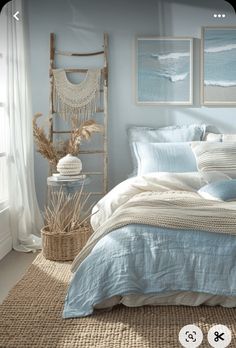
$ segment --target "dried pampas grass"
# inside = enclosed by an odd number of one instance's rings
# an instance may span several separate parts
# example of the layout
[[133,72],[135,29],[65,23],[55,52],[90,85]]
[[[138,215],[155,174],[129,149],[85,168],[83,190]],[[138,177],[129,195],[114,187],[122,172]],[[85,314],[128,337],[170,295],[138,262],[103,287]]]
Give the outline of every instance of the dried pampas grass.
[[78,127],[80,128],[76,128],[76,124],[77,120],[73,119],[72,122],[73,129],[70,136],[70,139],[66,140],[63,144],[62,149],[63,153],[68,153],[74,156],[76,156],[79,154],[80,146],[82,140],[88,140],[92,137],[92,133],[98,132],[102,132],[103,131],[103,127],[95,122],[93,119],[85,121]]
[[37,150],[42,156],[48,160],[50,164],[56,166],[57,162],[58,162],[59,158],[58,154],[55,148],[47,136],[45,135],[44,130],[42,127],[38,127],[37,123],[37,119],[43,115],[40,113],[36,113],[33,118],[33,134],[37,148]]
[[45,158],[48,160],[51,165],[56,166],[60,158],[61,158],[68,154],[75,156],[79,156],[80,145],[82,140],[89,140],[94,132],[103,132],[103,126],[99,125],[95,121],[91,119],[83,122],[77,129],[76,126],[76,120],[73,118],[72,123],[73,128],[70,134],[70,138],[63,142],[53,144],[47,136],[46,136],[43,128],[38,127],[37,123],[37,119],[43,115],[40,113],[36,113],[33,118],[33,133],[38,152]]
[[49,232],[53,234],[71,232],[78,230],[82,225],[88,223],[88,219],[92,216],[91,212],[92,204],[87,209],[88,200],[92,193],[87,193],[83,192],[83,184],[81,190],[72,194],[66,194],[61,190],[57,192],[53,192],[51,197],[50,206],[47,206],[45,210],[45,224]]

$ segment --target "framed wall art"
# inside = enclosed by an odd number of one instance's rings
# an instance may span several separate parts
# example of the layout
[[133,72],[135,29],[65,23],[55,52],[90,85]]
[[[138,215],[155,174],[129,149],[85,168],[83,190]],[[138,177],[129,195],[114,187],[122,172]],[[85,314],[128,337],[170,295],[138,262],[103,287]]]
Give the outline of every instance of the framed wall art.
[[193,38],[169,37],[140,37],[136,39],[135,60],[135,75],[136,87],[135,85],[136,101],[138,104],[157,105],[191,105],[193,98],[192,84],[193,66]]
[[202,42],[201,46],[202,58],[201,90],[202,102],[203,105],[213,105],[236,106],[236,27],[202,27]]

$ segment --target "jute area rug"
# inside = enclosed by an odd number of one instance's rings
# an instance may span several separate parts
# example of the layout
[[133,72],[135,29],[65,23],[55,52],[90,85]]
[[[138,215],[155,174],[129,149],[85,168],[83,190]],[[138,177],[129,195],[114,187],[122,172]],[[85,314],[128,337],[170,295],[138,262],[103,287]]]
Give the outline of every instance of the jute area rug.
[[200,307],[194,308],[190,307],[164,306],[153,307],[127,308],[123,306],[119,306],[108,312],[99,313],[90,317],[71,319],[62,319],[62,312],[64,299],[70,277],[70,264],[54,262],[45,260],[43,256],[39,254],[23,278],[13,289],[5,301],[0,307],[0,348],[7,348],[42,348],[66,347],[93,348],[150,348],[169,348],[182,347],[178,342],[178,332],[184,325],[196,323],[204,332],[204,340],[201,347],[209,347],[207,340],[207,333],[210,327],[215,324],[224,324],[232,330],[233,339],[230,347],[236,347],[236,309],[224,309],[220,307]]

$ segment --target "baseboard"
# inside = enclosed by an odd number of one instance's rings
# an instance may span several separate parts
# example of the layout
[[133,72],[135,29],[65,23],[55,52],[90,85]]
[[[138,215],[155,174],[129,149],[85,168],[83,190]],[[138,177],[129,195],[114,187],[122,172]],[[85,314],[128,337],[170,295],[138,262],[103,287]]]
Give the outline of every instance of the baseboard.
[[7,236],[3,239],[1,240],[0,245],[0,260],[6,256],[12,249],[12,239],[10,235],[8,236]]

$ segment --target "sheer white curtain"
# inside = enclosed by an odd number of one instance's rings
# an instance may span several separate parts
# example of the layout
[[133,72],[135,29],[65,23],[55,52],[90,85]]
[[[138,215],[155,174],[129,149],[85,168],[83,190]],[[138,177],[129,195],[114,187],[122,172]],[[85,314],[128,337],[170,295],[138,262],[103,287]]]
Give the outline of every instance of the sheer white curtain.
[[[5,16],[6,26],[6,35],[5,39],[6,51],[6,96],[5,111],[9,121],[9,138],[8,169],[9,204],[10,224],[13,241],[13,249],[25,252],[41,248],[40,229],[42,225],[42,218],[39,210],[35,192],[34,175],[32,120],[31,100],[28,73],[27,43],[24,24],[24,10],[22,0],[16,0],[8,3],[4,8],[1,16]],[[20,19],[18,22],[12,15],[18,10]]]
[[[6,48],[2,40],[0,40],[0,213],[8,204],[7,171],[7,157],[8,141],[9,137],[8,136],[8,132],[9,128],[7,115],[5,114],[4,109],[6,101],[6,71],[5,67],[6,57]],[[0,18],[0,31],[5,37],[6,27],[6,18],[2,15]]]

